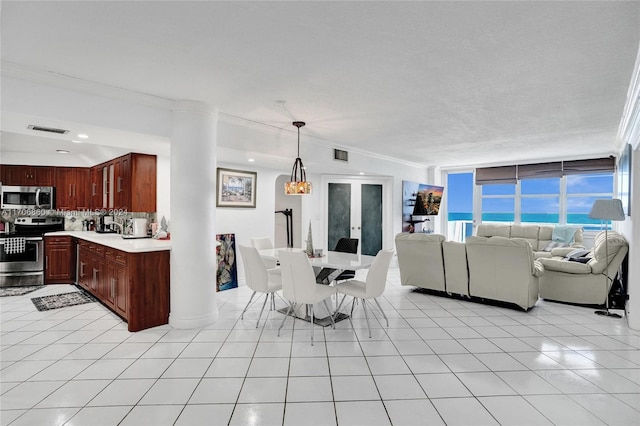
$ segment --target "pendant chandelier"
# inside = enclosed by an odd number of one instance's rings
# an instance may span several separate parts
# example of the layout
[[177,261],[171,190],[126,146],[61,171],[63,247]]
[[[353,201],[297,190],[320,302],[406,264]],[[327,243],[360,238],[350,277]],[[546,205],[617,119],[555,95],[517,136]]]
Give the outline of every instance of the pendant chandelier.
[[312,184],[306,180],[306,172],[299,153],[300,139],[300,128],[305,126],[305,122],[297,121],[292,123],[298,130],[298,154],[293,166],[290,178],[290,181],[285,183],[284,188],[286,195],[304,195],[311,194],[312,190]]

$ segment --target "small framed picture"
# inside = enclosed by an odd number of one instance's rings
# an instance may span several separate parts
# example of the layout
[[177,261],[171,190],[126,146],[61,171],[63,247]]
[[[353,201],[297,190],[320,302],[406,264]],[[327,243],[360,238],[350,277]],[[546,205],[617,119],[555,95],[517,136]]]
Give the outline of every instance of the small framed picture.
[[257,174],[256,172],[237,170],[222,168],[217,168],[217,180],[216,203],[216,207],[229,207],[252,208],[256,208],[256,194]]

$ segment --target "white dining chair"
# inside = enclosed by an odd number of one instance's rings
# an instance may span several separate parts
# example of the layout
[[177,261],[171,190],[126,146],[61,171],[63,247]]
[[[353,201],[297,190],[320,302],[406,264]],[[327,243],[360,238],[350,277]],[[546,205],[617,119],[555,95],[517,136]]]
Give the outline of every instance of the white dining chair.
[[[268,237],[252,237],[251,242],[252,246],[258,250],[269,249],[273,249],[274,247],[272,240]],[[262,259],[263,262],[268,269],[274,268],[278,266],[278,262],[274,260]]]
[[241,315],[241,319],[251,304],[257,292],[265,294],[265,299],[256,324],[257,328],[268,299],[271,295],[271,309],[275,309],[275,292],[282,289],[281,277],[279,268],[267,269],[260,256],[256,248],[239,245],[240,253],[244,269],[246,282],[248,287],[253,290],[251,297],[244,309]]
[[371,338],[371,331],[367,309],[367,301],[373,299],[381,313],[385,319],[388,327],[389,325],[388,320],[377,299],[384,291],[389,267],[394,251],[392,248],[387,250],[380,250],[377,254],[367,274],[366,281],[354,280],[350,280],[339,283],[336,287],[338,293],[343,294],[343,297],[334,315],[337,315],[347,295],[353,297],[351,312],[353,314],[353,309],[356,299],[361,299],[369,332],[369,338]]
[[316,283],[315,275],[306,253],[302,251],[298,252],[279,251],[279,256],[282,279],[282,284],[283,298],[289,301],[290,305],[286,315],[283,319],[278,331],[278,336],[288,316],[293,312],[295,322],[295,309],[297,305],[302,304],[306,305],[306,309],[310,312],[311,334],[311,346],[314,342],[314,304],[318,303],[322,301],[330,317],[333,328],[335,329],[335,324],[333,316],[330,311],[326,300],[336,293],[336,288],[329,286]]

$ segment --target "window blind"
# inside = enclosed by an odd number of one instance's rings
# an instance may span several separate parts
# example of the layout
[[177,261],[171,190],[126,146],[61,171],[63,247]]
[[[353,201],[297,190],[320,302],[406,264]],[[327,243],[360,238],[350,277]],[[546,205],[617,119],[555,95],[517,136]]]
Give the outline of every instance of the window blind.
[[475,181],[476,185],[497,184],[514,184],[517,182],[516,175],[516,165],[512,166],[503,166],[497,167],[477,168],[475,171]]
[[517,174],[518,179],[550,178],[562,176],[562,162],[556,162],[540,163],[534,164],[518,165]]
[[563,175],[568,175],[592,173],[596,173],[615,172],[615,158],[613,157],[604,158],[581,160],[567,161],[563,161]]

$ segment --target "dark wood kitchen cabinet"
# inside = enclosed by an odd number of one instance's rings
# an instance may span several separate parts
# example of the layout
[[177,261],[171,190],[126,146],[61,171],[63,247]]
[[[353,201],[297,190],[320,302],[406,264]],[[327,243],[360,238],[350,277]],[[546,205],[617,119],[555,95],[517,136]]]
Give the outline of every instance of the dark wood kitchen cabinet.
[[75,282],[76,274],[76,245],[74,240],[69,236],[59,236],[54,237],[44,237],[45,253],[45,284],[60,284],[65,283],[69,284]]
[[50,166],[8,165],[0,165],[0,181],[3,185],[22,186],[53,186],[54,174],[54,167]]
[[92,169],[92,192],[93,208],[110,209],[117,209],[132,212],[156,212],[157,168],[157,157],[153,155],[130,153],[101,164]]
[[55,167],[56,208],[62,210],[85,210],[90,208],[89,201],[89,195],[88,191],[89,187],[90,172],[89,168],[79,167]]
[[95,296],[106,306],[128,322],[128,331],[137,331],[168,323],[169,312],[170,250],[129,253],[99,244],[79,239],[78,284]]
[[90,168],[90,181],[88,197],[89,201],[89,207],[92,209],[98,209],[103,207],[102,201],[103,195],[103,183],[102,179],[103,177],[102,166],[95,166]]

